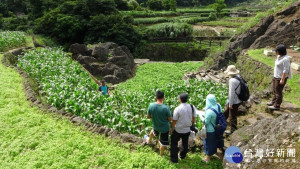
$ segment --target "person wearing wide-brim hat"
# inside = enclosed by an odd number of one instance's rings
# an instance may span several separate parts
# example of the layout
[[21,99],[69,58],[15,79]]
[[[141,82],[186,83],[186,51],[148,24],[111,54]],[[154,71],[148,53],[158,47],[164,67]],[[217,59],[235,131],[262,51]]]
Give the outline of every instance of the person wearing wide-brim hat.
[[276,55],[278,55],[276,60],[275,63],[274,73],[273,80],[273,96],[272,101],[267,104],[269,109],[274,110],[279,110],[283,99],[283,92],[282,94],[285,85],[289,77],[290,79],[291,77],[291,73],[290,58],[287,54],[287,51],[285,46],[283,45],[278,45],[276,49],[275,50]]
[[229,134],[232,133],[237,129],[237,116],[238,108],[240,105],[242,101],[239,99],[237,93],[240,93],[241,89],[240,88],[240,81],[233,77],[235,76],[239,76],[239,72],[234,65],[229,65],[224,73],[230,77],[229,82],[229,91],[228,98],[225,109],[224,114],[227,120],[229,117],[230,131],[230,132],[227,131],[225,132]]

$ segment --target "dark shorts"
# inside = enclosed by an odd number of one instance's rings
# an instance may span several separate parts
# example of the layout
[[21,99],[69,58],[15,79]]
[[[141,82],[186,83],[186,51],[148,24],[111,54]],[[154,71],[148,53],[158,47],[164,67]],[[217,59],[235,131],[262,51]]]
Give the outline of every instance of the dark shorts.
[[162,146],[168,146],[169,144],[169,131],[165,133],[162,133],[157,131],[153,129],[153,133],[156,138],[159,137],[159,141]]

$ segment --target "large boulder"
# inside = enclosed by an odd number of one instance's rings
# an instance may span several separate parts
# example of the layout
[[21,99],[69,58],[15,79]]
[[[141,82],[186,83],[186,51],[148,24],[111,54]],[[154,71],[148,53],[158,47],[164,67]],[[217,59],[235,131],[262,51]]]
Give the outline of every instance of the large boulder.
[[115,70],[118,70],[119,68],[118,66],[110,62],[106,63],[102,68],[101,73],[102,76],[110,75],[114,75]]
[[87,64],[87,65],[97,62],[97,61],[98,60],[93,57],[88,56],[84,56],[80,55],[78,58],[79,63],[83,64]]
[[78,59],[76,58],[80,55],[88,55],[89,51],[88,53],[88,49],[86,45],[82,44],[74,43],[76,44],[72,44],[69,49],[69,53],[70,52],[72,53],[72,57],[75,59]]
[[106,42],[108,43],[103,43],[99,45],[93,45],[93,48],[88,48],[84,45],[80,44],[75,44],[71,45],[70,50],[74,59],[78,60],[92,75],[98,76],[102,76],[107,82],[115,84],[121,82],[125,81],[130,78],[134,76],[136,68],[135,64],[134,59],[128,47],[124,46],[118,46],[117,44],[110,42]]
[[101,46],[97,46],[93,49],[92,54],[92,56],[98,60],[98,61],[102,62],[107,60],[109,50],[107,50],[109,49]]
[[118,47],[119,46],[115,43],[111,42],[105,42],[107,43],[102,43],[100,46],[107,49],[113,49]]
[[119,83],[120,79],[114,75],[108,75],[103,77],[104,80],[113,84]]
[[101,67],[100,65],[95,58],[88,56],[84,56],[80,55],[78,58],[79,63],[93,75],[98,76],[101,72]]

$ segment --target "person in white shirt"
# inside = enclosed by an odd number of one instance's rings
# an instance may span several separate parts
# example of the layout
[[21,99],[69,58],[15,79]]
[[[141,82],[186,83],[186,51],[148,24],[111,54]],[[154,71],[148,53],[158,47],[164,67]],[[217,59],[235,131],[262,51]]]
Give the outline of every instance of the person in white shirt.
[[178,142],[181,138],[182,140],[182,148],[180,154],[180,158],[183,159],[185,158],[188,151],[188,141],[191,129],[190,129],[193,124],[194,126],[196,119],[196,109],[193,105],[189,104],[187,104],[188,96],[186,93],[181,93],[179,96],[179,100],[181,104],[177,107],[175,108],[173,116],[173,119],[170,132],[171,136],[171,153],[170,151],[171,157],[171,162],[174,163],[178,163],[178,153],[179,149],[178,146]]
[[290,78],[291,73],[290,64],[290,58],[287,54],[286,47],[283,45],[278,45],[276,49],[275,50],[276,55],[278,55],[276,60],[275,63],[274,73],[273,82],[273,96],[272,101],[267,104],[269,109],[274,110],[279,110],[282,102],[283,96],[282,92],[286,83],[288,78]]

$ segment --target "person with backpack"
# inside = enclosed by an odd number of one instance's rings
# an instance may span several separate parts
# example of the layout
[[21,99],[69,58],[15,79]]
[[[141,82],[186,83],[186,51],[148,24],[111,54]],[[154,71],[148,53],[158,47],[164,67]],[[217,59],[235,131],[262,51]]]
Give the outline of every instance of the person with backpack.
[[226,128],[226,121],[225,117],[222,112],[220,104],[218,104],[215,95],[211,94],[209,94],[206,98],[205,117],[204,124],[206,128],[206,137],[203,141],[203,146],[205,154],[207,155],[205,160],[203,161],[209,162],[212,155],[216,153],[217,152],[217,148],[221,148],[223,153],[224,142],[223,138],[223,134]]
[[109,94],[108,91],[108,86],[106,85],[106,81],[104,80],[101,81],[101,86],[99,86],[99,92],[103,94],[101,95],[105,95]]
[[272,101],[267,104],[269,109],[274,110],[279,110],[282,102],[283,96],[282,92],[286,83],[288,78],[291,78],[291,73],[292,73],[291,69],[291,65],[290,58],[287,54],[287,51],[285,46],[283,45],[278,45],[276,49],[275,50],[277,57],[275,64],[273,80],[273,96]]
[[191,130],[195,124],[197,114],[196,113],[196,109],[193,105],[189,104],[187,104],[188,96],[186,93],[181,93],[179,96],[179,101],[181,104],[177,107],[175,109],[173,115],[173,120],[171,126],[170,135],[171,133],[171,149],[170,153],[171,159],[170,161],[173,163],[178,163],[178,153],[179,149],[178,146],[178,142],[181,138],[182,142],[182,147],[179,155],[180,155],[181,160],[185,158],[188,151],[188,142]]
[[228,98],[225,109],[224,114],[226,118],[226,121],[229,117],[230,130],[231,131],[226,134],[230,134],[234,132],[237,128],[237,117],[238,109],[242,102],[243,101],[247,101],[250,97],[250,95],[247,83],[239,74],[239,72],[234,65],[229,65],[227,69],[224,73],[228,75],[230,79],[229,80],[229,91]]

